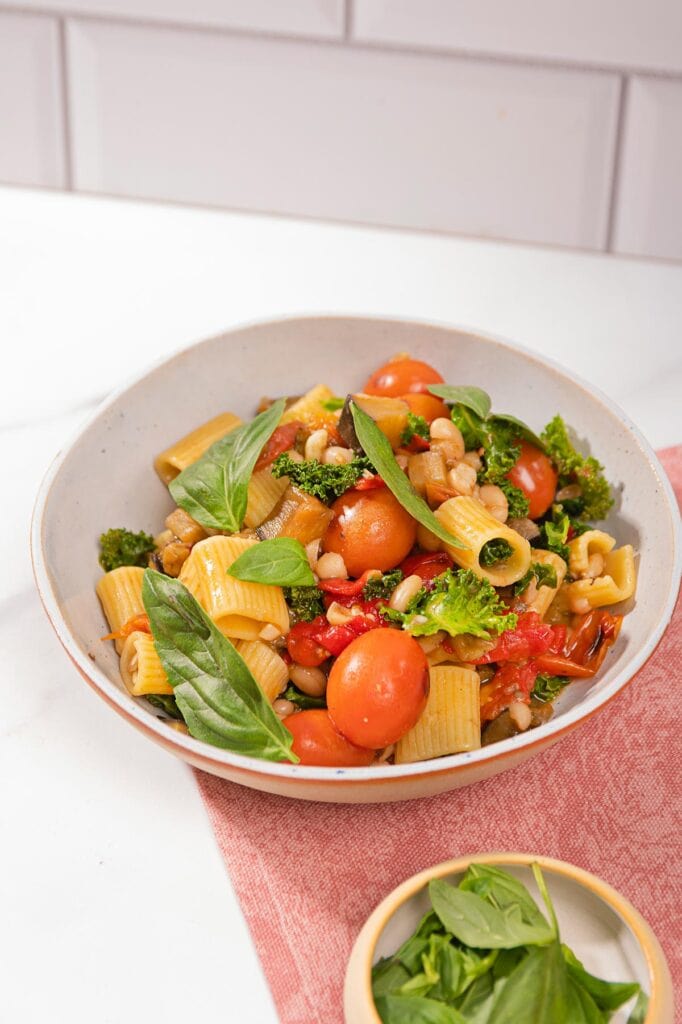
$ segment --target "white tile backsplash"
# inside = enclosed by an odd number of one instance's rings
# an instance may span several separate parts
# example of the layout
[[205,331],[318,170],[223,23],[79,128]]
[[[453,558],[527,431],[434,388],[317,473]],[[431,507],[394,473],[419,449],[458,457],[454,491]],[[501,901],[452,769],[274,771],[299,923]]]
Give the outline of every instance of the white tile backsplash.
[[344,31],[344,0],[2,0],[2,5],[58,12],[78,13],[86,15],[139,19],[193,25],[211,26],[260,32],[287,33],[296,35],[334,38],[342,36]]
[[62,135],[62,106],[58,24],[56,19],[0,11],[0,182],[42,186],[63,187],[65,183],[64,145]]
[[520,57],[530,57],[663,70],[682,71],[682,2],[676,0],[549,0],[467,0],[355,0],[353,20],[354,36],[361,40]]
[[618,92],[616,76],[465,61],[253,38],[241,38],[74,21],[69,27],[75,182],[80,189],[187,201],[588,247],[604,245]]
[[614,249],[620,252],[682,259],[682,81],[636,77],[629,84],[614,234]]

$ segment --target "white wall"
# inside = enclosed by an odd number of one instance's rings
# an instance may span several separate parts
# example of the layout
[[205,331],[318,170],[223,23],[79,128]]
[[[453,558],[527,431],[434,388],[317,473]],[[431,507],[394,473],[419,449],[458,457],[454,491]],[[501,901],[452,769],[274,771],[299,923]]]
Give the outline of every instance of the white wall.
[[316,0],[0,0],[0,181],[295,214],[682,259],[682,2],[676,0],[495,0]]

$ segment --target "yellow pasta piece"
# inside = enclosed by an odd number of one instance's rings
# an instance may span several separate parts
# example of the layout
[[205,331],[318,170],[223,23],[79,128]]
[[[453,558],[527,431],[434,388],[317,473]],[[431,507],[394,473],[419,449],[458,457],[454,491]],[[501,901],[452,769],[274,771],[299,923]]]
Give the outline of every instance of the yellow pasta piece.
[[289,482],[288,477],[275,478],[268,467],[253,474],[249,483],[247,505],[244,522],[246,527],[253,529],[259,526],[265,521],[282,497],[288,486]]
[[237,650],[268,699],[271,703],[276,699],[286,686],[288,678],[288,670],[285,661],[269,645],[259,640],[252,641],[244,640],[238,640],[235,645]]
[[123,681],[132,696],[140,696],[148,694],[172,694],[173,690],[156,650],[151,635],[144,632],[133,632],[126,639],[121,653],[120,670]]
[[576,537],[568,543],[569,553],[569,566],[572,577],[578,578],[582,576],[588,571],[590,557],[595,554],[606,555],[614,548],[616,541],[611,535],[599,530],[589,530]]
[[478,674],[470,669],[453,666],[430,668],[430,691],[426,707],[417,723],[396,745],[395,764],[425,760],[463,751],[478,749],[481,745],[480,724],[480,683]]
[[549,608],[564,580],[567,570],[566,562],[556,553],[540,549],[533,549],[531,562],[552,566],[556,572],[557,582],[556,587],[545,585],[539,587],[534,598],[528,605],[528,610],[533,611],[543,617]]
[[334,393],[329,387],[321,384],[314,387],[301,397],[285,410],[280,422],[283,424],[298,421],[313,429],[318,429],[336,425],[340,414],[326,410],[321,403],[334,397]]
[[[467,547],[459,548],[445,544],[444,548],[459,566],[472,570],[475,574],[488,580],[493,586],[500,587],[515,583],[525,575],[531,563],[531,549],[528,541],[515,531],[501,523],[490,514],[482,503],[473,497],[459,496],[446,500],[434,513],[443,526]],[[512,548],[512,554],[507,559],[487,568],[480,565],[479,558],[481,550],[487,542],[496,539],[506,540]]]
[[570,606],[572,610],[580,612],[584,610],[585,600],[591,609],[616,604],[633,596],[636,588],[636,573],[634,551],[631,545],[624,546],[608,553],[605,558],[604,574],[594,579],[582,579],[574,581],[566,587]]
[[210,446],[241,424],[242,420],[233,413],[227,412],[218,415],[182,438],[158,455],[154,461],[154,466],[158,475],[165,484],[169,484],[180,472],[199,459]]
[[[107,573],[101,577],[95,587],[111,632],[116,632],[132,618],[145,612],[141,594],[144,569],[139,567],[122,566]],[[118,653],[122,651],[124,640],[115,640],[115,646]]]
[[196,598],[224,635],[235,639],[256,640],[265,625],[274,625],[280,634],[288,633],[289,626],[288,610],[280,587],[241,581],[227,575],[227,569],[243,551],[260,542],[240,537],[213,536],[196,544],[182,567],[179,579]]

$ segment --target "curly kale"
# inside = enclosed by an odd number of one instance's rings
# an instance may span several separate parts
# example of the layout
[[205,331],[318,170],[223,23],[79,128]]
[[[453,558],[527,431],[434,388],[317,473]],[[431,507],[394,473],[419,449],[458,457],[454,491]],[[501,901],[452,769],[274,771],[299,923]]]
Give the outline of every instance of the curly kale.
[[509,542],[501,538],[497,538],[485,543],[480,551],[479,560],[481,565],[487,568],[507,559],[513,554],[513,549]]
[[469,570],[448,570],[434,580],[432,590],[422,588],[408,606],[404,613],[388,610],[383,613],[394,622],[398,622],[414,636],[427,636],[443,630],[453,636],[468,634],[486,639],[516,627],[517,616],[509,612],[492,585]]
[[362,591],[362,595],[363,599],[368,601],[383,598],[388,599],[397,585],[401,582],[404,573],[399,569],[395,569],[380,576],[372,577],[366,583]]
[[327,705],[325,697],[311,697],[303,693],[290,684],[282,695],[283,698],[290,701],[301,710],[316,709],[325,708]]
[[146,694],[146,698],[149,704],[158,709],[166,713],[169,717],[180,721],[184,721],[183,717],[178,707],[174,696],[170,694],[165,694],[161,695],[155,694]]
[[99,564],[107,572],[122,566],[136,566],[143,567],[147,565],[148,556],[155,548],[154,538],[142,531],[134,533],[124,528],[113,528],[102,534],[99,539],[100,549]]
[[556,415],[544,429],[541,436],[548,455],[556,465],[559,473],[559,486],[564,487],[576,483],[580,489],[580,496],[565,502],[565,511],[589,520],[597,520],[605,518],[613,503],[609,485],[603,474],[603,467],[596,458],[590,456],[586,457],[577,451],[570,439],[567,427],[561,416]]
[[561,504],[554,504],[551,509],[551,517],[545,520],[540,526],[540,535],[533,540],[533,546],[554,552],[567,562],[569,558],[569,550],[567,543],[571,522],[569,516],[565,513]]
[[292,484],[309,494],[328,504],[355,485],[366,470],[372,471],[372,467],[366,456],[355,456],[350,463],[340,465],[324,464],[314,460],[295,462],[286,452],[276,458],[272,465],[272,472],[275,477],[288,476]]
[[531,690],[531,697],[543,703],[550,703],[554,701],[563,688],[571,682],[571,678],[543,674],[537,676],[532,692]]
[[521,453],[519,442],[521,428],[516,424],[502,418],[490,417],[484,420],[464,405],[457,404],[452,407],[451,414],[452,420],[462,433],[466,450],[482,449],[482,467],[478,474],[478,484],[495,484],[503,490],[507,498],[509,508],[508,512],[509,518],[521,518],[528,515],[529,503],[524,493],[507,479],[507,475],[518,459]]
[[556,569],[551,564],[540,563],[534,562],[530,567],[526,574],[514,585],[513,592],[516,597],[524,592],[533,580],[535,580],[538,588],[542,586],[557,587],[557,576]]
[[284,587],[284,596],[290,611],[292,622],[309,622],[325,612],[322,592],[315,586]]
[[401,435],[401,443],[404,445],[409,445],[415,436],[422,438],[426,440],[430,437],[429,425],[423,416],[408,412],[407,419],[407,423]]

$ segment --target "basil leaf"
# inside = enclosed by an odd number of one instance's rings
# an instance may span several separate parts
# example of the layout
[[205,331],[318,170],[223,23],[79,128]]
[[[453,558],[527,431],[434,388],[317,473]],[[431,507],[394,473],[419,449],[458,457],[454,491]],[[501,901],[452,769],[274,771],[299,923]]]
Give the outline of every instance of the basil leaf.
[[429,890],[432,906],[445,928],[465,945],[485,949],[508,949],[523,945],[534,945],[551,941],[553,934],[546,922],[529,923],[523,920],[521,909],[518,904],[511,904],[500,911],[475,893],[457,889],[438,878],[429,882]]
[[222,634],[185,587],[176,580],[147,568],[143,578],[142,600],[149,619],[156,650],[173,689],[177,704],[192,736],[233,752],[272,761],[299,760],[291,751],[293,738],[274,713],[263,692],[233,645]]
[[169,490],[176,503],[204,527],[235,532],[241,529],[247,505],[248,484],[261,451],[277,426],[285,407],[285,399],[280,399],[250,422],[237,428],[215,443],[194,463],[181,472],[169,485]]
[[326,697],[312,697],[304,694],[293,686],[289,685],[281,696],[282,698],[290,701],[300,709],[302,710],[327,708]]
[[331,397],[330,399],[320,401],[321,406],[327,411],[334,412],[342,409],[345,403],[345,398],[337,397]]
[[404,984],[409,981],[410,975],[407,969],[395,958],[387,958],[380,961],[372,967],[372,991],[375,999],[380,996],[394,993]]
[[466,1018],[454,1008],[424,997],[389,995],[379,996],[374,1003],[383,1024],[468,1024]]
[[495,414],[489,417],[489,422],[503,424],[511,427],[515,436],[526,440],[544,452],[545,448],[544,442],[522,421],[510,414]]
[[151,706],[165,712],[170,718],[182,721],[182,716],[177,706],[174,696],[170,694],[146,694],[145,698]]
[[462,891],[472,892],[484,899],[498,910],[503,910],[515,905],[520,908],[522,919],[528,924],[546,929],[550,933],[549,925],[526,887],[508,872],[489,865],[475,863],[470,865],[464,877],[460,882],[458,888]]
[[568,1017],[568,985],[566,969],[559,944],[555,941],[545,947],[533,947],[510,975],[495,1001],[489,1019],[489,1024],[520,1024],[524,1022],[551,1022],[555,1024],[573,1024],[573,1019]]
[[649,1002],[649,997],[645,992],[640,990],[640,993],[628,1019],[627,1024],[646,1024],[646,1020],[648,1012]]
[[292,538],[281,537],[262,541],[246,549],[227,569],[227,574],[239,580],[278,586],[314,586],[315,580],[305,550],[300,542]]
[[452,404],[460,404],[471,410],[484,421],[488,417],[491,407],[491,400],[489,395],[481,388],[474,386],[455,386],[444,384],[435,384],[429,386],[428,390],[433,394]]
[[610,982],[598,978],[588,973],[573,952],[567,946],[563,945],[562,952],[567,965],[569,975],[588,993],[600,1010],[614,1011],[629,1000],[641,990],[637,982],[630,983]]
[[570,975],[567,980],[567,1004],[566,1008],[567,1020],[572,1024],[604,1024],[605,1018],[588,992],[579,985]]
[[445,529],[426,503],[416,492],[396,461],[390,443],[371,417],[352,402],[351,409],[356,434],[363,450],[376,470],[396,498],[409,514],[448,545],[460,548],[467,548]]

